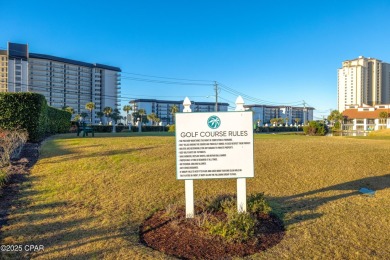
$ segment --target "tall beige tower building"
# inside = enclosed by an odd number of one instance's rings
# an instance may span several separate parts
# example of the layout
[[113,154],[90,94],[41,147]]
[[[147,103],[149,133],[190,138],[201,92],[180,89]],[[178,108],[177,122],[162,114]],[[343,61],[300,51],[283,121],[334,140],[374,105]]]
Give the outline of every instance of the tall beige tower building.
[[345,110],[347,106],[356,105],[363,106],[364,104],[373,106],[379,104],[390,104],[390,64],[382,62],[383,61],[373,58],[366,58],[360,55],[357,59],[344,61],[342,64],[342,68],[338,69],[338,110],[341,112]]

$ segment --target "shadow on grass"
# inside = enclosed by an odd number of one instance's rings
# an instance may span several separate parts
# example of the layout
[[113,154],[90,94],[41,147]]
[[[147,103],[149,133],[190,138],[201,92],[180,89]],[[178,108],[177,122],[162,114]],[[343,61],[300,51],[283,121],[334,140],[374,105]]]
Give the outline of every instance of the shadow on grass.
[[56,135],[53,137],[60,139],[79,139],[92,138],[94,139],[120,137],[174,137],[176,133],[172,132],[129,132],[109,133],[96,133],[95,131],[95,136],[93,137],[90,135],[85,137],[79,136],[78,137],[76,133],[60,134]]
[[[67,153],[66,155],[72,154],[71,155],[66,157],[67,158],[52,159],[46,163],[42,162],[41,163],[41,164],[45,164],[62,163],[67,161],[71,161],[88,158],[93,159],[97,157],[107,157],[117,155],[129,155],[135,152],[152,149],[158,147],[156,146],[151,146],[147,147],[143,147],[134,149],[134,148],[125,149],[121,149],[113,150],[115,149],[110,149],[106,151],[92,152],[93,153],[84,154],[73,152]],[[44,156],[46,157],[41,157],[44,158],[50,158],[53,156]],[[58,157],[61,154],[57,154]]]
[[[63,217],[66,209],[72,206],[65,202],[50,203],[35,205],[19,205],[14,213],[15,209],[11,210],[11,214],[19,215],[17,226],[11,226],[5,235],[7,235],[8,242],[4,242],[3,234],[0,234],[0,240],[1,244],[9,244],[10,238],[13,244],[44,246],[44,251],[34,252],[28,252],[24,250],[21,252],[0,252],[0,259],[30,259],[37,256],[45,256],[51,259],[81,259],[100,258],[106,251],[105,246],[90,248],[86,252],[82,250],[83,246],[101,241],[103,242],[120,237],[126,238],[129,235],[124,232],[114,232],[106,228],[89,228],[90,224],[95,226],[96,219],[92,216],[88,217],[80,217],[64,220]],[[22,191],[15,202],[17,206],[19,200],[25,200],[24,196],[29,196]],[[113,245],[110,250],[119,250],[120,247]],[[64,256],[62,251],[68,251]],[[74,253],[69,253],[70,249]],[[43,214],[41,211],[48,212]]]
[[[87,217],[80,217],[75,213],[76,217],[70,218],[68,214],[68,209],[73,209],[78,206],[65,201],[58,201],[43,203],[39,198],[44,192],[38,192],[33,190],[34,183],[42,181],[38,178],[33,176],[25,175],[22,179],[18,179],[18,188],[8,185],[13,190],[6,190],[5,196],[1,197],[0,202],[1,206],[0,211],[0,245],[35,245],[44,247],[44,251],[34,252],[24,250],[16,252],[0,252],[0,259],[30,259],[40,255],[52,259],[82,259],[101,258],[108,250],[103,246],[106,241],[122,237],[124,239],[131,235],[130,229],[124,230],[105,228],[97,226],[96,218],[92,213]],[[120,246],[113,243],[109,250],[119,252]],[[97,243],[98,246],[91,248],[90,244]],[[87,252],[83,251],[84,246],[88,247]],[[131,230],[137,230],[136,225]],[[12,221],[7,220],[11,215]],[[67,251],[64,257],[63,251]]]
[[41,151],[40,158],[41,159],[59,156],[62,156],[71,154],[74,152],[70,149],[65,149],[60,145],[54,141],[54,137],[53,139],[52,137],[45,140],[41,147],[43,147]]
[[[77,206],[65,201],[57,201],[45,203],[39,197],[46,194],[34,190],[34,184],[41,181],[38,177],[30,175],[30,168],[36,163],[38,156],[38,144],[28,144],[21,155],[21,159],[13,163],[12,170],[17,172],[12,174],[9,182],[4,188],[0,197],[0,245],[40,245],[44,246],[44,251],[35,253],[24,250],[21,252],[12,252],[0,251],[0,259],[28,259],[40,255],[44,255],[52,259],[56,259],[56,255],[61,255],[61,252],[73,249],[71,256],[68,252],[64,255],[57,257],[57,259],[82,259],[101,258],[108,250],[102,246],[100,247],[88,248],[88,253],[82,250],[83,246],[101,241],[103,245],[105,241],[119,237],[127,238],[133,230],[137,229],[136,225],[131,229],[115,230],[101,227],[91,228],[90,227],[96,226],[96,219],[92,214],[88,217],[78,217],[65,219],[68,210]],[[113,243],[109,250],[119,251],[120,246]]]
[[30,172],[30,168],[37,162],[38,158],[38,154],[39,144],[33,143],[26,143],[20,155],[20,159],[16,161],[12,161],[11,165],[8,170],[10,175],[10,178],[6,185],[0,190],[0,238],[1,236],[2,226],[7,224],[9,212],[12,207],[22,205],[27,202],[25,200],[26,196],[31,196],[35,195],[35,192],[26,190],[24,190],[25,195],[21,195],[20,192],[22,185],[27,179],[27,177]]
[[[386,189],[390,187],[390,174],[386,174],[386,175],[370,177],[343,183],[319,189],[297,194],[292,196],[273,198],[278,204],[276,206],[278,214],[283,218],[283,215],[288,212],[291,213],[298,213],[293,218],[286,221],[285,222],[286,227],[293,224],[317,218],[323,216],[320,213],[304,214],[303,211],[312,211],[317,209],[321,206],[330,202],[356,195],[362,195],[359,191],[360,188],[368,188],[375,191]],[[336,191],[345,191],[344,193],[335,195],[328,195],[329,192],[333,192]],[[321,198],[317,196],[321,194]]]

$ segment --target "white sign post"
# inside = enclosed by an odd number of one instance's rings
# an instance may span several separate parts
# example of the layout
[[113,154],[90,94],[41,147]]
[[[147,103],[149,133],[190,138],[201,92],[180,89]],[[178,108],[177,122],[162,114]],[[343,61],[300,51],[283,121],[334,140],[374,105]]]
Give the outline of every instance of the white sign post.
[[[237,178],[237,208],[238,212],[246,212],[246,178]],[[236,101],[236,107],[235,111],[245,111],[243,99],[239,96]]]
[[[193,218],[195,214],[194,211],[194,195],[193,180],[191,179],[186,179],[185,182],[185,188],[186,214],[186,218]],[[183,103],[184,108],[183,111],[184,113],[192,111],[190,107],[191,103],[187,96]]]
[[187,97],[183,103],[184,107],[183,113],[176,113],[176,147],[177,169],[177,179],[181,180],[185,180],[186,206],[186,215],[188,219],[194,216],[194,203],[193,180],[198,179],[206,179],[237,178],[237,208],[239,212],[246,212],[246,178],[254,177],[253,136],[253,112],[244,110],[242,97],[238,97],[236,102],[237,106],[236,111],[232,112],[219,112],[185,113],[192,111],[189,107],[191,103]]

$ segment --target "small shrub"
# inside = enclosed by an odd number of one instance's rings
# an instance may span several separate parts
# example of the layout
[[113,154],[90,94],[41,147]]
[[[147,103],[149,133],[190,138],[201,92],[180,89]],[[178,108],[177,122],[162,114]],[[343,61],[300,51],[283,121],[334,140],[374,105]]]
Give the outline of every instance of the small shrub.
[[270,206],[266,201],[263,193],[257,193],[259,194],[250,195],[247,202],[247,208],[248,212],[255,213],[263,213],[267,214],[271,212],[271,210],[272,210]]
[[117,125],[116,128],[116,132],[118,132],[118,133],[123,131],[125,128],[125,126],[121,125]]
[[229,200],[234,201],[231,203],[235,203],[235,198],[231,196],[227,195],[220,195],[216,198],[208,197],[200,201],[197,201],[197,206],[201,208],[203,212],[204,211],[211,211],[209,212],[224,211],[222,210],[222,206],[221,204],[225,202],[223,201]]
[[0,188],[5,185],[8,180],[8,176],[7,172],[5,168],[0,168]]
[[219,235],[223,237],[229,241],[246,241],[254,235],[254,229],[257,223],[256,218],[253,218],[250,213],[240,213],[234,210],[228,210],[228,212],[225,220],[219,220],[215,219],[210,221],[206,224],[211,234]]
[[316,121],[310,121],[308,125],[303,128],[304,131],[306,135],[315,136],[324,136],[328,132],[328,128],[327,127],[324,123]]
[[165,210],[164,215],[166,217],[170,219],[174,219],[177,215],[178,211],[179,208],[177,204],[169,204]]
[[[270,213],[272,209],[266,201],[263,192],[249,196],[247,203],[247,212],[245,213],[237,211],[237,206],[236,197],[225,195],[220,196],[213,200],[206,198],[200,207],[207,214],[203,217],[202,215],[195,219],[196,223],[200,226],[203,226],[212,234],[220,235],[229,241],[245,241],[253,237],[255,228],[259,224],[257,216],[259,212],[266,214]],[[223,214],[219,213],[214,216],[210,214],[217,212],[223,212]]]
[[202,227],[206,226],[207,223],[211,221],[212,217],[212,216],[209,211],[205,211],[200,214],[198,214],[194,216],[194,220],[195,222],[198,227]]
[[8,166],[10,164],[11,160],[11,159],[15,159],[19,157],[20,154],[22,149],[28,138],[28,136],[27,131],[18,129],[13,130],[1,129],[0,127],[0,167]]
[[221,210],[227,214],[229,214],[237,211],[237,203],[235,198],[234,197],[230,197],[225,199],[220,202],[220,210]]
[[269,214],[272,209],[266,201],[263,192],[249,196],[247,203],[247,212],[237,212],[237,202],[235,197],[224,195],[220,196],[213,200],[207,198],[201,203],[200,207],[204,213],[199,216],[195,216],[195,222],[198,226],[202,226],[208,230],[212,234],[219,235],[230,241],[245,241],[253,237],[255,231],[255,227],[259,224],[258,215],[260,213]]
[[332,131],[340,131],[341,129],[341,123],[337,121],[333,124],[335,125],[332,127]]
[[170,125],[168,131],[169,132],[175,132],[175,125]]

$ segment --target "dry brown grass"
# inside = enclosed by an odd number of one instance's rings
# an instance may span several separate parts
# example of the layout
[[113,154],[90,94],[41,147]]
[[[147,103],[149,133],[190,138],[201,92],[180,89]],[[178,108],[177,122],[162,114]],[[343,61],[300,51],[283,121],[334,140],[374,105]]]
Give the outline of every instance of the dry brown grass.
[[[2,254],[0,258],[25,256],[40,259],[102,259],[162,259],[170,257],[145,247],[139,242],[138,229],[142,221],[159,208],[184,201],[184,182],[175,180],[175,137],[111,137],[107,134],[98,138],[74,138],[69,135],[58,136],[42,145],[40,159],[34,168],[10,212],[8,225],[2,229],[0,244],[43,244],[46,251],[30,254]],[[284,240],[276,247],[248,258],[261,259],[387,259],[390,255],[389,242],[390,226],[390,165],[388,160],[390,152],[390,139],[377,140],[366,138],[285,136],[273,135],[257,135],[255,141],[255,178],[247,180],[248,194],[264,192],[277,210],[283,215],[287,230]],[[236,185],[234,180],[195,181],[195,198],[201,200],[207,197],[235,193]],[[357,192],[361,186],[377,190],[375,197],[366,197]]]

